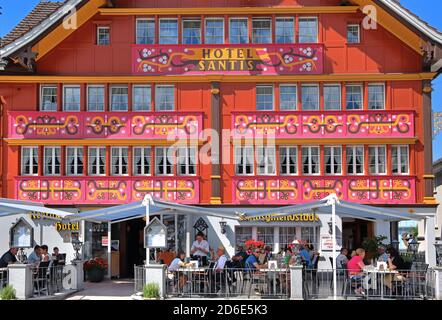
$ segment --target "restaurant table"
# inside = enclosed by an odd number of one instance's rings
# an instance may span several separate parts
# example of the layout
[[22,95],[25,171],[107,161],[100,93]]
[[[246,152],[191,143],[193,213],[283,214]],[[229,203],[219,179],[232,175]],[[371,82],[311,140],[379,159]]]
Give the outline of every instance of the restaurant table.
[[383,276],[381,276],[380,291],[381,295],[381,299],[383,299],[384,295],[384,283],[385,275],[389,274],[393,274],[393,275],[398,273],[398,271],[394,270],[387,269],[381,270],[376,268],[370,267],[362,269],[364,270],[362,271],[367,274],[367,278],[366,276],[367,282],[367,290],[369,287],[368,280],[371,279],[371,289],[376,290],[377,290],[377,281],[378,283],[377,275],[379,274]]
[[186,272],[190,283],[190,295],[194,294],[193,293],[193,288],[194,280],[196,276],[197,276],[200,280],[202,276],[205,280],[206,275],[206,271],[207,271],[210,269],[206,267],[185,267],[183,268],[179,268],[178,271],[182,272]]
[[264,272],[268,274],[267,275],[268,279],[271,279],[273,283],[272,282],[273,288],[273,293],[276,294],[276,274],[281,272],[286,273],[288,269],[284,268],[276,268],[268,269],[270,268],[265,268],[263,269],[259,269],[260,272]]

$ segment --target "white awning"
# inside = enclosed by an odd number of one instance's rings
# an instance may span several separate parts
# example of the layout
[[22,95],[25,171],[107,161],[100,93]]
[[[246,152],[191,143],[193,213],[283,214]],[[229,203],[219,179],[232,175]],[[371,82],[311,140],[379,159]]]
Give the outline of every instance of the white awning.
[[42,203],[25,201],[9,199],[4,198],[0,198],[0,217],[9,216],[19,214],[27,214],[32,213],[39,214],[43,214],[45,218],[60,221],[73,213],[65,211],[45,207]]

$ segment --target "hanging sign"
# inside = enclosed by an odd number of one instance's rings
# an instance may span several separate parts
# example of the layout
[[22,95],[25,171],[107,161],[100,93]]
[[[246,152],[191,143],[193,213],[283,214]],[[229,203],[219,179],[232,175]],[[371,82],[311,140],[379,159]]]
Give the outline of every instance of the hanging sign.
[[144,229],[144,248],[167,248],[167,227],[159,220],[155,217]]
[[[321,251],[333,251],[333,240],[331,235],[327,234],[323,234],[320,238]],[[336,245],[335,250],[338,251],[342,248],[339,246],[339,242],[337,238],[336,241]]]
[[257,75],[323,74],[323,44],[298,44],[288,45],[272,44],[254,45],[228,45],[224,46],[212,45],[136,45],[132,46],[132,65],[134,74],[143,75],[165,75],[180,74],[193,75],[216,74]]

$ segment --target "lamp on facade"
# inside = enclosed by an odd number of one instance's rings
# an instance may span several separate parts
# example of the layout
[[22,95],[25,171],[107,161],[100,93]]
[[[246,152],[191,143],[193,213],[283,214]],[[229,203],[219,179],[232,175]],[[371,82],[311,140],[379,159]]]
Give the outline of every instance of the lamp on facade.
[[333,230],[332,232],[333,228],[332,230],[333,226],[333,223],[331,217],[328,223],[329,229],[329,234],[332,234]]
[[80,257],[79,251],[81,250],[83,243],[79,240],[78,236],[73,236],[71,241],[73,248],[75,251],[75,259],[73,260],[81,260]]
[[438,241],[438,242],[434,244],[436,249],[436,253],[437,263],[438,266],[442,266],[442,241]]
[[226,228],[227,222],[223,219],[219,221],[219,222],[221,229],[221,234],[225,234],[226,232]]

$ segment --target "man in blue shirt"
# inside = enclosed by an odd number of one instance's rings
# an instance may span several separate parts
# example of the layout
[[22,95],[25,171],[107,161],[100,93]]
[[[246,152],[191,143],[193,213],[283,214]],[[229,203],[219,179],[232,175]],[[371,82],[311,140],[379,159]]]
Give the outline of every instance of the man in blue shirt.
[[308,268],[311,268],[313,266],[311,260],[310,254],[308,250],[303,246],[300,252],[300,255]]
[[41,261],[41,251],[42,251],[40,246],[38,245],[37,244],[34,248],[33,252],[31,253],[27,259],[27,263],[30,264],[38,265]]
[[260,249],[256,248],[250,256],[246,259],[245,266],[247,270],[261,269],[265,267],[264,265],[260,265],[258,261],[258,258],[261,252],[260,253]]

